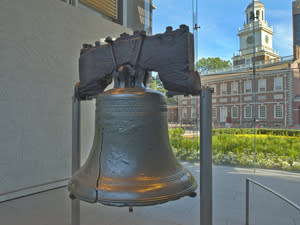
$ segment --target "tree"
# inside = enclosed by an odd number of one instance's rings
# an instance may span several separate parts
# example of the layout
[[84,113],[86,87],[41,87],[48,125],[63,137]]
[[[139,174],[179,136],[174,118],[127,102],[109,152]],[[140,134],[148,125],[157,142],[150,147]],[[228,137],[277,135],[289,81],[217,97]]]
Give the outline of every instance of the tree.
[[157,73],[156,75],[152,76],[152,89],[160,92],[164,93],[168,92],[164,89],[162,82],[159,77]]
[[221,58],[217,57],[210,57],[206,58],[202,57],[197,63],[196,65],[200,72],[205,72],[209,70],[213,70],[222,69],[230,68],[232,65],[231,61],[229,60],[222,60]]
[[[160,92],[164,94],[165,95],[167,91],[168,90],[164,89],[162,82],[159,77],[157,73],[156,75],[152,76],[152,89]],[[166,102],[167,100],[167,104],[177,104],[178,100],[177,96],[171,97],[169,98],[166,96],[167,97]]]

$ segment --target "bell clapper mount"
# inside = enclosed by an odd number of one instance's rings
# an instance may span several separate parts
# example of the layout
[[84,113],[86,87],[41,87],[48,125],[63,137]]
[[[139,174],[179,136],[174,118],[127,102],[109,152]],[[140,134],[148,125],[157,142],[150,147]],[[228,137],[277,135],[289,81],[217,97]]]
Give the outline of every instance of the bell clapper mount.
[[140,67],[135,67],[129,64],[124,64],[126,65],[121,65],[118,69],[113,71],[114,88],[144,88],[146,87],[146,83],[149,75],[148,71],[147,71]]

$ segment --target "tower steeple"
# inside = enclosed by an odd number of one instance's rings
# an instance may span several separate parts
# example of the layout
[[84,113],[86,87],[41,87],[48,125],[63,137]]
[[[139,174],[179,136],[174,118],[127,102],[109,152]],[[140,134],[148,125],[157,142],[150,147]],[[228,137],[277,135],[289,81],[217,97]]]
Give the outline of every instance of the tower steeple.
[[240,39],[240,47],[239,54],[233,57],[233,65],[237,67],[247,64],[251,64],[253,60],[253,49],[255,44],[255,61],[258,63],[270,60],[275,60],[279,58],[279,55],[273,50],[272,45],[273,28],[268,26],[268,24],[265,18],[265,8],[263,3],[257,0],[253,0],[248,6],[245,11],[246,17],[246,22],[244,25],[243,29],[239,31],[238,35]]
[[253,9],[253,2],[250,3],[247,8],[245,12],[246,12],[247,25],[248,24],[252,22],[253,22],[253,18],[255,21],[264,21],[265,19],[265,9],[264,5],[260,1],[256,0],[254,2],[254,12]]

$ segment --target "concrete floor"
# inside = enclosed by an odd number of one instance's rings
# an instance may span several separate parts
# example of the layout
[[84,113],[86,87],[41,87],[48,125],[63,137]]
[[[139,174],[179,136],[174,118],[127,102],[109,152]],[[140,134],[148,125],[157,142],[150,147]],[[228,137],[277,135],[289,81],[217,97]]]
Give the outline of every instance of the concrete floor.
[[[245,178],[250,177],[270,187],[300,205],[300,174],[268,170],[258,170],[219,166],[213,166],[213,225],[245,225]],[[135,207],[133,213],[128,213],[128,208],[119,208],[104,206],[100,204],[90,204],[83,202],[81,204],[81,225],[89,225],[93,224],[102,225],[196,225],[200,224],[200,208],[199,187],[197,191],[198,195],[196,198],[185,197],[179,200],[161,205],[146,207]],[[0,204],[0,225],[71,225],[71,211],[70,202],[66,188],[58,189],[14,200]],[[250,224],[261,225],[271,224],[274,225],[296,225],[300,224],[300,213],[272,195],[255,187],[250,187]],[[199,184],[199,164],[183,163],[194,174]]]

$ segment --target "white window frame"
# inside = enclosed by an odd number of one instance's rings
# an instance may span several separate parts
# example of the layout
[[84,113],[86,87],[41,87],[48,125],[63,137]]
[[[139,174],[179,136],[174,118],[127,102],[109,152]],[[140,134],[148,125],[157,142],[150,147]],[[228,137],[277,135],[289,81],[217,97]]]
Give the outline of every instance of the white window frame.
[[196,107],[192,106],[191,109],[191,118],[194,119],[196,118]]
[[196,108],[197,100],[196,96],[192,96],[191,99],[191,103],[193,108],[195,106]]
[[220,95],[226,95],[227,93],[227,83],[221,83],[220,86]]
[[217,107],[212,107],[212,118],[217,118]]
[[[239,118],[239,107],[238,106],[234,106],[231,108],[231,112],[232,118]],[[234,113],[234,108],[236,108],[237,112],[236,110],[237,115],[235,117]]]
[[[252,118],[252,106],[250,105],[246,105],[248,106],[244,106],[244,118],[248,118]],[[249,106],[250,110],[250,116],[248,117],[246,111],[247,113],[247,109]]]
[[266,84],[267,80],[265,79],[259,79],[258,82],[258,92],[266,92],[267,91],[266,86],[267,88]]
[[[275,91],[279,91],[283,90],[283,77],[275,77],[274,80],[274,86],[273,90]],[[276,87],[279,86],[279,88]]]
[[[283,117],[283,104],[278,104],[274,105],[274,119],[282,119]],[[281,114],[282,115],[278,117],[277,114],[277,107],[280,107]]]
[[181,116],[182,114],[182,119],[187,119],[187,109],[188,108],[184,107],[182,109],[182,113]]
[[[220,107],[220,122],[226,122],[226,119],[228,115],[228,108],[226,107]],[[223,113],[224,111],[225,113],[224,115]],[[224,116],[225,115],[225,118]]]
[[232,82],[231,85],[231,94],[233,95],[234,94],[238,94],[238,82]]
[[[266,119],[267,117],[267,109],[266,105],[259,105],[258,108],[258,115],[259,119]],[[261,107],[264,107],[265,112],[264,110],[265,115],[263,117],[261,114]]]
[[248,94],[252,93],[252,81],[251,80],[248,80],[244,81],[244,93],[250,93]]

